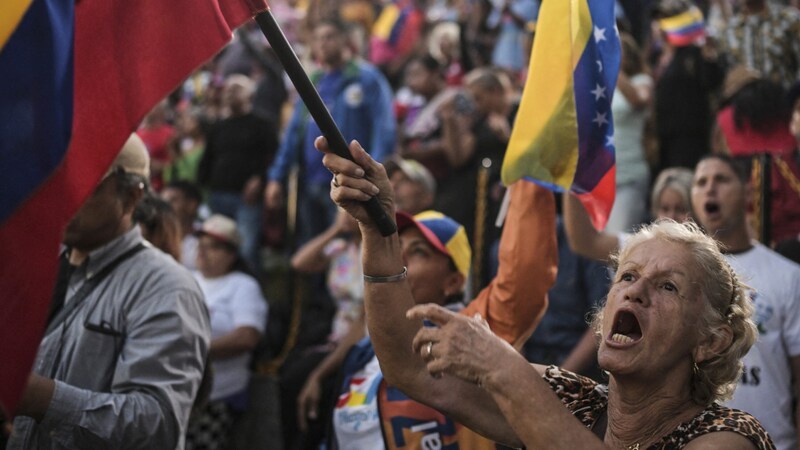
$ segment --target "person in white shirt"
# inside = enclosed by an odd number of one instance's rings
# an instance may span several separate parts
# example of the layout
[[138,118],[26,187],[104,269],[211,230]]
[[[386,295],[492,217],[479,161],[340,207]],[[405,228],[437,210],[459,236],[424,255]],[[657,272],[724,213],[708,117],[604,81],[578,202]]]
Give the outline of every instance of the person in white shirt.
[[198,448],[225,448],[234,418],[247,407],[247,390],[250,378],[249,368],[253,351],[265,330],[268,308],[259,285],[239,253],[241,238],[233,220],[221,215],[211,215],[197,232],[199,238],[196,279],[205,297],[211,324],[211,340],[209,355],[213,371],[213,383],[208,402],[199,414],[190,421],[187,437],[187,449]]
[[728,261],[743,281],[752,288],[750,295],[756,311],[754,317],[759,333],[757,342],[743,359],[744,369],[733,398],[725,405],[750,412],[762,423],[773,439],[777,449],[796,449],[798,444],[798,421],[800,415],[793,405],[800,390],[800,266],[750,238],[746,227],[746,214],[750,193],[746,174],[728,156],[710,155],[700,160],[695,171],[692,192],[692,202],[695,218],[708,234],[722,243]]

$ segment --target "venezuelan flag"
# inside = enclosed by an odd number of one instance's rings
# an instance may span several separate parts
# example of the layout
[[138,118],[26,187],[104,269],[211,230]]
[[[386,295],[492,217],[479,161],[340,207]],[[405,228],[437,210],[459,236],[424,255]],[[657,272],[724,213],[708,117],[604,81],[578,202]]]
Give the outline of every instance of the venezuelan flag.
[[502,180],[507,186],[523,177],[557,191],[570,190],[580,198],[597,228],[603,229],[613,205],[615,186],[615,163],[611,104],[620,62],[620,44],[615,24],[613,0],[561,0],[542,2],[529,68],[528,77],[502,169]]
[[90,194],[142,117],[197,67],[214,55],[231,38],[233,29],[267,7],[265,0],[0,0],[0,170],[0,279],[0,360],[4,363],[0,376],[0,407],[12,415],[30,372],[43,329],[55,281],[58,250],[64,226]]
[[687,10],[674,16],[663,18],[658,21],[659,26],[665,33],[668,42],[675,46],[684,46],[689,45],[705,37],[705,27],[704,18],[701,10],[697,7],[693,5]]
[[72,50],[74,23],[74,2],[50,0],[9,0],[0,13],[0,108],[0,166],[4,175],[0,178],[0,224],[45,180],[64,157],[70,139],[72,122],[73,59]]

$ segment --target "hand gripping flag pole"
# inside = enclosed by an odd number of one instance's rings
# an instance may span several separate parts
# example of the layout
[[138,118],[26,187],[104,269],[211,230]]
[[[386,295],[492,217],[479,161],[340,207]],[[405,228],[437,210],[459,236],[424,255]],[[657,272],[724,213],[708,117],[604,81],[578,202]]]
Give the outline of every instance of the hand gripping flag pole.
[[[299,60],[269,9],[255,16],[256,21],[275,52],[311,115],[326,138],[330,147],[334,153],[341,157],[352,160],[347,144],[341,132],[338,128],[311,81],[304,70]],[[363,203],[365,208],[383,236],[388,236],[396,232],[396,223],[384,212],[376,196]]]

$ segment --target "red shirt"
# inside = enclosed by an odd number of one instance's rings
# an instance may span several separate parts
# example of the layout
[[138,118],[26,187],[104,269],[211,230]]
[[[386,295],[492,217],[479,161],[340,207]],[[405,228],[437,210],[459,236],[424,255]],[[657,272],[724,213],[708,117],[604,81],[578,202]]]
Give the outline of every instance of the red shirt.
[[777,126],[771,133],[765,134],[752,128],[749,123],[744,123],[741,129],[737,129],[735,125],[733,107],[729,106],[718,113],[717,120],[718,125],[724,136],[728,147],[732,156],[741,156],[759,153],[766,153],[785,156],[792,153],[796,144],[795,139],[791,134],[788,126]]

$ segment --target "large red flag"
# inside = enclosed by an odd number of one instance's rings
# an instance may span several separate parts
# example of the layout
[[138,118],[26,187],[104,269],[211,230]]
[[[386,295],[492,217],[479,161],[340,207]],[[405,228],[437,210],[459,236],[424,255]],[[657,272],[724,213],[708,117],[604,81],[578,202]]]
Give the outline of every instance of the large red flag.
[[[72,135],[68,149],[62,160],[39,186],[0,225],[0,388],[0,404],[13,411],[23,391],[41,336],[55,278],[58,247],[63,227],[91,192],[129,135],[151,107],[173,89],[194,69],[212,56],[231,38],[233,29],[267,7],[265,0],[77,0],[75,10],[74,60],[74,101]],[[24,158],[35,157],[38,148],[21,148],[17,157]]]

